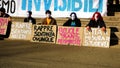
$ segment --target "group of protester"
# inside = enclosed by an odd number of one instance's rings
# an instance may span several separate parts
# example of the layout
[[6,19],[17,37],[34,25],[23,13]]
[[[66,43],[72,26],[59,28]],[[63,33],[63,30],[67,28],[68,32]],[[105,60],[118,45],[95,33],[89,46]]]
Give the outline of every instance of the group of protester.
[[[106,31],[106,26],[102,17],[100,13],[99,12],[95,12],[87,25],[86,24],[86,29],[90,31],[91,31],[91,27],[100,28],[104,31]],[[64,26],[79,27],[81,27],[81,23],[80,19],[78,19],[76,14],[77,13],[73,12],[70,14],[70,18],[62,25]],[[57,24],[56,20],[50,15],[52,14],[50,10],[46,10],[45,15],[46,13],[46,18],[43,19],[42,24],[45,25],[57,25]],[[8,23],[7,32],[5,36],[5,37],[9,37],[11,26],[11,16],[6,13],[5,8],[1,7],[3,8],[0,8],[0,17],[7,18],[8,18],[9,23],[8,21]],[[32,24],[36,24],[36,19],[32,17],[32,12],[31,11],[27,11],[27,16],[28,14],[27,18],[24,19],[24,22],[31,22]],[[3,35],[0,35],[1,36],[3,37]],[[40,24],[39,22],[38,25]]]
[[[105,32],[106,26],[102,17],[100,13],[99,12],[95,12],[92,17],[88,24],[86,26],[87,30],[91,30],[91,26],[92,27],[102,28],[103,32],[104,30]],[[70,18],[62,25],[65,26],[77,27],[81,27],[81,23],[80,19],[78,19],[76,14],[77,13],[73,12],[70,14]],[[45,25],[57,25],[57,24],[56,20],[50,15],[52,14],[50,10],[48,10],[44,13],[46,14],[46,18],[43,19],[42,24]],[[31,20],[32,24],[36,24],[36,20],[35,19],[31,17],[32,13],[31,11],[28,11],[28,17],[24,19],[24,22],[30,22]],[[40,24],[39,22],[38,24]]]

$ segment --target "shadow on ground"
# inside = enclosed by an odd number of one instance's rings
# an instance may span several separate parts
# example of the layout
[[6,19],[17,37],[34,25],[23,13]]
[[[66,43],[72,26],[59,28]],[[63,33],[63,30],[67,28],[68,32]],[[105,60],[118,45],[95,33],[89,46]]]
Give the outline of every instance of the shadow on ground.
[[116,36],[115,32],[118,32],[118,29],[115,27],[110,27],[111,31],[110,40],[110,46],[113,46],[118,44],[118,42],[119,38]]

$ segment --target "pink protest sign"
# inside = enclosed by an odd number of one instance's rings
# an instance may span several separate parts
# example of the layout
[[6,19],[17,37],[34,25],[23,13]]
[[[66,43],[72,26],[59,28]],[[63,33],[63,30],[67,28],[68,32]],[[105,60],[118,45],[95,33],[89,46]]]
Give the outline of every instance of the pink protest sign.
[[5,35],[7,30],[8,20],[7,18],[0,18],[0,35]]
[[70,45],[81,46],[82,40],[82,36],[83,28],[81,27],[70,27],[58,26],[58,30],[57,39],[57,44],[61,44]]

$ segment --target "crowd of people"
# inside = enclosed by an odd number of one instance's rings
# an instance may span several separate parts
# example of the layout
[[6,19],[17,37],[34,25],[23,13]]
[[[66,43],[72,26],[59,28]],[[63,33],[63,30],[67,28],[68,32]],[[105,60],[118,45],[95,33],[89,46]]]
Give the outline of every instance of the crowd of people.
[[[91,31],[91,27],[100,28],[104,31],[106,31],[106,26],[104,21],[100,13],[96,11],[93,15],[92,17],[86,26],[86,29],[89,31]],[[73,11],[70,15],[69,19],[63,24],[63,26],[76,27],[81,27],[81,23],[80,19],[77,18],[77,14],[74,12]],[[4,35],[0,35],[0,37],[3,37],[8,38],[10,33],[11,27],[12,22],[11,17],[8,13],[7,15],[5,8],[1,7],[3,8],[0,8],[0,17],[7,18],[8,18],[8,24],[7,31],[6,35],[2,36]],[[49,10],[47,10],[45,11],[46,17],[43,19],[42,24],[41,23],[37,23],[39,26],[39,24],[43,25],[57,25],[57,23],[55,19],[55,18],[52,17],[52,12]],[[32,17],[32,11],[27,11],[27,16],[28,17],[24,18],[24,22],[29,22],[33,24],[36,24],[36,19]]]

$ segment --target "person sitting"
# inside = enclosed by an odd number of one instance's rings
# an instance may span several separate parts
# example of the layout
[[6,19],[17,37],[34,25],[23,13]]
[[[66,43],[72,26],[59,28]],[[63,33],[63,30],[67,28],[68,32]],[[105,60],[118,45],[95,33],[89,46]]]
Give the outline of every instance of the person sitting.
[[62,25],[65,26],[70,26],[77,27],[81,27],[81,23],[80,19],[78,19],[76,14],[77,13],[73,12],[70,14],[70,18]]
[[11,30],[11,28],[12,20],[10,15],[6,13],[6,12],[5,8],[1,7],[0,10],[0,17],[4,18],[8,18],[8,23],[6,33],[6,35],[0,35],[0,37],[1,39],[8,38],[10,34]]
[[36,24],[36,18],[35,20],[32,16],[32,12],[31,11],[27,11],[27,15],[28,17],[24,19],[24,22],[29,22],[33,24]]
[[92,17],[88,24],[86,26],[87,30],[91,30],[91,27],[100,28],[103,30],[101,31],[106,31],[106,26],[102,17],[100,13],[99,12],[95,12]]
[[1,7],[0,10],[0,17],[4,18],[8,18],[8,21],[11,21],[11,17],[8,13],[7,15],[5,8]]
[[46,13],[46,18],[43,19],[42,24],[45,25],[57,25],[57,23],[55,19],[51,16],[51,11],[50,10],[46,10],[45,15]]

